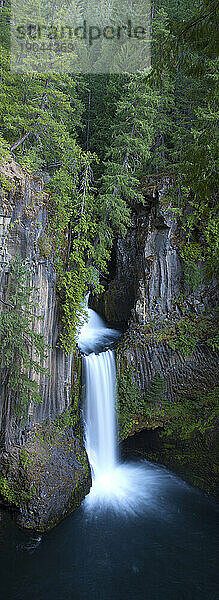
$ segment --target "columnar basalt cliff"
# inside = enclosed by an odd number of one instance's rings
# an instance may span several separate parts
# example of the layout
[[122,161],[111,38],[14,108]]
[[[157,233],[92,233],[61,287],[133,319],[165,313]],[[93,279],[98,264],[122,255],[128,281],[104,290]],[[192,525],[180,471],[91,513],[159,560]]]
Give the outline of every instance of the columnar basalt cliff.
[[[19,255],[30,270],[33,288],[37,305],[36,312],[39,319],[35,318],[35,329],[43,334],[48,345],[47,357],[44,365],[48,371],[48,375],[37,375],[42,401],[37,407],[30,403],[27,415],[17,417],[15,413],[15,399],[1,380],[0,407],[0,419],[2,458],[2,473],[0,492],[10,489],[10,480],[16,483],[16,490],[12,490],[11,503],[22,509],[19,519],[23,525],[41,529],[49,527],[78,503],[89,489],[90,481],[90,472],[85,452],[80,442],[76,440],[71,427],[64,427],[62,434],[63,439],[62,451],[59,457],[59,479],[54,469],[59,445],[55,436],[46,461],[47,467],[46,472],[42,448],[47,437],[51,437],[49,424],[65,411],[69,413],[71,402],[71,384],[78,388],[77,372],[73,368],[73,355],[66,356],[58,344],[59,332],[59,307],[56,295],[56,275],[50,259],[41,252],[41,245],[47,217],[45,206],[46,196],[43,189],[43,182],[40,177],[31,175],[12,160],[1,166],[0,174],[7,185],[1,190],[0,235],[0,297],[3,302],[7,295],[7,286],[10,275],[10,266],[15,256]],[[31,483],[38,490],[38,496],[42,495],[47,480],[49,492],[44,499],[44,509],[38,504],[38,514],[32,510],[36,498],[28,487]],[[30,444],[32,456],[31,461],[27,460],[28,469],[23,468],[19,453],[21,448],[27,452]],[[64,491],[58,495],[59,500],[51,501],[58,484]],[[35,469],[34,450],[36,445],[36,462],[42,458],[42,468]],[[26,501],[25,494],[19,500],[19,487],[26,491]],[[43,429],[43,436],[38,432],[41,425]],[[0,311],[5,306],[1,300]],[[3,493],[3,497],[7,499],[7,493]],[[80,486],[75,484],[80,480]]]
[[[146,196],[145,205],[134,205],[132,213],[132,222],[125,237],[117,240],[110,271],[111,279],[104,293],[94,306],[108,322],[119,328],[125,328],[126,332],[116,346],[119,394],[125,395],[122,438],[144,429],[166,427],[169,417],[167,410],[163,408],[162,399],[174,405],[185,399],[208,392],[218,384],[217,365],[217,353],[207,340],[213,336],[217,290],[216,281],[204,283],[202,279],[192,288],[179,252],[184,240],[184,232],[180,227],[168,201],[163,198],[164,187],[169,182],[157,182]],[[6,298],[11,264],[17,254],[30,269],[37,302],[35,328],[44,335],[48,348],[46,363],[48,375],[38,375],[42,402],[38,405],[29,404],[27,416],[15,415],[15,400],[2,380],[1,387],[0,410],[2,463],[0,477],[0,493],[4,503],[14,507],[18,521],[23,526],[41,530],[50,528],[79,504],[90,487],[90,471],[81,436],[79,407],[80,361],[75,355],[66,356],[59,346],[60,321],[59,316],[59,305],[56,294],[56,277],[44,234],[47,220],[46,201],[42,179],[27,172],[12,160],[1,167],[1,173],[7,184],[1,193],[0,233],[1,243],[0,311]],[[151,390],[158,375],[163,383],[162,394],[151,403]],[[153,455],[154,459],[167,464],[166,453]],[[196,469],[196,483],[207,490],[205,484],[199,482],[200,459]],[[194,319],[190,335],[186,319],[192,313]],[[196,340],[195,328],[200,326],[200,334]],[[138,407],[138,396],[143,406]],[[195,479],[186,472],[191,482]],[[203,267],[200,262],[199,269],[201,275]],[[182,323],[181,330],[176,328]]]
[[[196,278],[195,284],[190,281],[193,276],[186,272],[186,266],[182,259],[180,250],[185,242],[185,231],[180,227],[166,193],[164,197],[167,182],[157,181],[150,196],[146,197],[145,206],[135,206],[132,215],[132,223],[124,239],[120,238],[117,243],[114,264],[114,278],[108,285],[97,309],[101,312],[105,319],[119,328],[125,327],[126,331],[116,348],[118,375],[119,401],[121,397],[121,437],[124,438],[144,429],[165,428],[172,417],[169,413],[168,404],[186,408],[186,402],[190,402],[192,408],[203,398],[203,407],[207,406],[209,394],[218,387],[218,354],[214,346],[209,341],[215,334],[217,326],[216,309],[218,298],[217,280],[205,281],[203,276],[203,265],[200,261],[195,270]],[[215,491],[215,480],[208,488],[198,475],[202,461],[201,448],[205,443],[202,438],[198,451],[197,437],[203,427],[195,426],[195,419],[202,416],[197,414],[194,418],[194,433],[196,441],[196,455],[200,457],[199,464],[195,466],[190,455],[181,459],[191,465],[184,474],[192,482],[197,482],[203,489]],[[208,453],[210,462],[215,460],[215,434],[210,433],[209,426]],[[169,465],[164,451],[158,453],[154,458]],[[193,434],[189,437],[191,449],[194,441]],[[215,420],[211,419],[214,431]],[[188,439],[183,445],[188,448]],[[213,443],[213,458],[210,448]],[[155,393],[156,385],[161,388]],[[177,470],[176,461],[173,466]],[[139,396],[139,406],[136,400]]]
[[[183,263],[180,254],[180,248],[184,241],[184,232],[179,226],[171,205],[163,201],[164,184],[154,188],[153,194],[147,198],[145,206],[134,206],[132,224],[125,238],[118,240],[116,250],[116,266],[114,278],[109,284],[98,307],[100,311],[107,321],[118,327],[129,325],[120,345],[122,351],[117,353],[121,363],[125,359],[132,365],[138,385],[146,391],[156,371],[166,376],[167,386],[167,398],[175,400],[177,388],[194,385],[199,381],[201,390],[204,378],[213,385],[217,378],[217,354],[205,343],[195,345],[193,352],[186,356],[177,345],[175,349],[168,345],[168,327],[192,312],[197,318],[207,312],[214,314],[218,298],[217,281],[212,280],[205,284],[200,276],[200,283],[192,290],[185,275]],[[200,275],[204,266],[199,262]]]
[[[180,226],[169,201],[164,196],[168,182],[158,180],[151,190],[151,196],[146,196],[145,205],[135,205],[132,212],[132,222],[125,238],[118,238],[115,251],[116,256],[113,280],[109,284],[99,305],[99,309],[106,320],[120,326],[125,323],[134,323],[144,326],[156,319],[158,323],[167,320],[171,317],[176,318],[182,316],[182,294],[184,304],[189,308],[193,308],[197,314],[208,308],[214,308],[218,297],[217,282],[212,280],[208,284],[200,283],[195,290],[191,289],[185,277],[183,263],[180,254],[180,248],[184,244],[185,233]],[[204,267],[200,261],[199,268],[201,273]]]

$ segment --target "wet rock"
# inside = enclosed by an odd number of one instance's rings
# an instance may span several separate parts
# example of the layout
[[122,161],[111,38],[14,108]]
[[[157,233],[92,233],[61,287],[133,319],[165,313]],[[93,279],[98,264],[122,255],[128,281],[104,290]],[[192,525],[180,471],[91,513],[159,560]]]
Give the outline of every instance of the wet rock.
[[139,433],[125,440],[122,445],[122,454],[126,457],[127,454],[136,453],[141,455],[148,460],[164,465],[191,484],[197,487],[206,493],[218,497],[218,488],[217,473],[218,469],[217,450],[217,430],[214,429],[203,435],[196,433],[187,440],[180,439],[177,435],[166,438],[163,434],[163,429],[158,427],[157,429],[144,429]]
[[[0,489],[2,503],[12,508],[16,521],[20,526],[40,531],[49,530],[67,515],[80,505],[85,496],[89,491],[91,483],[90,469],[86,453],[80,442],[75,436],[71,428],[61,429],[53,424],[44,424],[44,427],[35,427],[28,442],[21,448],[14,448],[2,457],[2,465],[0,479]],[[4,489],[4,481],[8,482]]]
[[89,466],[80,431],[75,433],[71,428],[61,428],[53,422],[60,415],[73,403],[73,413],[77,420],[79,412],[79,388],[80,366],[76,355],[65,355],[58,345],[60,328],[59,309],[56,294],[56,275],[49,257],[49,241],[46,235],[47,216],[46,211],[46,196],[42,179],[29,173],[13,160],[0,166],[0,174],[8,180],[8,190],[0,190],[0,296],[4,298],[7,286],[11,262],[18,253],[31,270],[33,287],[37,304],[35,326],[35,330],[43,334],[48,345],[47,358],[44,365],[48,370],[50,376],[40,375],[35,376],[40,387],[42,401],[38,406],[29,405],[27,415],[22,415],[18,418],[15,413],[15,399],[8,391],[3,381],[0,384],[0,431],[2,452],[0,466],[0,496],[3,504],[14,509],[18,524],[41,531],[53,527],[56,523],[80,504],[90,487],[91,482]]

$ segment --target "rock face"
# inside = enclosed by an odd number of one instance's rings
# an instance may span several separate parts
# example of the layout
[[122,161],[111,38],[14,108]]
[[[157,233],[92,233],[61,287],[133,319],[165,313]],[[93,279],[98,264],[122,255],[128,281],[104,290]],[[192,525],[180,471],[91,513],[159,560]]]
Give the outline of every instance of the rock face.
[[[204,343],[198,345],[190,356],[186,357],[180,350],[173,350],[165,341],[158,342],[151,326],[168,326],[170,322],[175,322],[183,316],[183,310],[192,310],[198,317],[206,309],[212,310],[216,307],[218,296],[217,284],[213,280],[206,285],[202,283],[192,290],[186,280],[179,250],[184,238],[184,233],[180,229],[175,215],[167,201],[162,201],[165,185],[162,181],[159,191],[154,189],[152,196],[147,198],[145,207],[136,206],[133,211],[132,223],[125,238],[118,240],[116,251],[116,266],[114,279],[110,282],[98,307],[104,318],[117,327],[123,327],[125,323],[129,325],[118,348],[117,355],[119,370],[124,363],[132,368],[136,381],[143,391],[147,391],[155,374],[160,373],[165,378],[167,399],[174,400],[185,390],[193,386],[202,388],[217,384],[217,355]],[[200,271],[204,268],[200,265]]]
[[[165,433],[171,413],[168,414],[168,406],[178,403],[195,402],[203,395],[207,398],[208,394],[219,385],[218,370],[218,353],[206,342],[211,336],[211,327],[206,326],[206,335],[198,337],[197,342],[190,346],[190,328],[194,339],[196,334],[189,320],[191,312],[197,324],[208,313],[214,329],[216,322],[215,310],[219,294],[215,280],[204,284],[201,277],[203,266],[199,263],[199,276],[196,284],[192,285],[184,269],[180,254],[180,249],[184,243],[184,234],[168,201],[163,194],[167,182],[159,182],[158,186],[151,190],[151,197],[146,198],[145,207],[137,206],[133,208],[132,223],[125,238],[117,240],[116,257],[114,261],[114,278],[109,284],[97,308],[106,320],[121,329],[126,327],[126,331],[116,346],[116,354],[118,374],[118,391],[120,411],[120,436],[124,439],[144,430],[151,431],[161,428]],[[197,431],[185,440],[179,439],[179,432],[164,442],[162,436],[159,441],[159,448],[151,454],[152,459],[167,465],[196,485],[208,492],[215,493],[215,472],[216,466],[215,430],[214,422],[212,431],[202,434]],[[177,327],[187,317],[189,325],[180,331]],[[210,454],[208,463],[203,457],[203,449]],[[214,475],[209,483],[210,462]],[[182,464],[186,463],[187,467],[183,471]],[[186,353],[183,342],[187,343]],[[161,388],[161,382],[164,390],[161,395]],[[168,332],[172,326],[172,333]]]
[[[7,460],[5,464],[10,465],[10,456],[14,456],[15,448],[19,445],[26,449],[27,437],[36,425],[43,425],[46,420],[49,424],[71,404],[71,384],[77,385],[77,372],[73,367],[73,355],[66,356],[58,346],[59,328],[59,309],[56,296],[56,276],[50,259],[46,257],[47,253],[45,230],[47,218],[42,179],[31,175],[12,160],[0,168],[0,174],[10,187],[10,191],[2,189],[0,196],[0,297],[4,299],[11,262],[16,255],[20,255],[25,263],[31,268],[32,282],[38,305],[38,315],[42,318],[35,322],[36,329],[45,335],[45,340],[49,347],[46,365],[50,376],[41,375],[39,380],[42,402],[37,408],[29,404],[27,420],[14,416],[14,399],[9,394],[3,383],[0,381],[0,428],[2,449],[7,452]],[[56,513],[56,520],[68,511],[68,507],[72,506],[76,503],[72,499],[75,493],[80,499],[84,497],[83,486],[87,492],[90,484],[89,466],[80,443],[78,441],[78,448],[72,444],[71,452],[62,456],[59,449],[54,446],[48,470],[48,475],[41,487],[41,499],[33,510],[35,517],[27,507],[22,513],[21,521],[35,527],[40,527],[41,520],[46,526],[46,518],[51,525],[52,514]],[[37,459],[33,476],[34,485],[37,478]],[[17,472],[18,464],[15,459],[13,470]],[[74,479],[78,472],[78,482],[76,487]],[[25,471],[23,481],[27,480]],[[41,509],[41,500],[45,507]],[[67,477],[68,485],[64,485]],[[86,464],[86,469],[81,468]]]
[[4,499],[13,509],[18,524],[23,527],[40,531],[49,530],[73,510],[78,507],[85,496],[89,491],[91,483],[90,471],[85,450],[81,446],[73,431],[70,427],[60,427],[58,423],[45,423],[42,427],[35,427],[25,447],[20,448],[14,447],[9,454],[4,454],[0,482],[0,489],[4,495]]
[[[118,327],[133,322],[143,326],[155,319],[161,322],[175,316],[179,317],[182,313],[180,302],[180,296],[183,292],[185,303],[199,313],[205,308],[214,306],[217,298],[217,288],[215,282],[208,283],[208,287],[201,285],[191,292],[185,278],[179,249],[184,239],[184,233],[180,228],[170,205],[162,200],[165,184],[148,197],[144,207],[138,205],[134,207],[132,215],[132,223],[124,239],[119,237],[116,248],[115,275],[96,307],[106,320]],[[200,272],[203,266],[200,264]]]
[[211,349],[208,345],[204,343],[197,346],[191,355],[185,356],[182,352],[171,349],[167,343],[163,342],[158,343],[155,340],[147,341],[140,328],[133,326],[122,339],[117,348],[117,364],[119,371],[125,368],[130,367],[136,382],[142,392],[147,394],[154,376],[158,373],[164,378],[166,387],[166,400],[173,401],[179,400],[181,396],[188,396],[191,391],[194,390],[202,392],[210,389],[218,385],[218,354]]
[[124,322],[128,322],[131,318],[140,324],[144,324],[150,319],[156,317],[163,317],[176,308],[176,301],[179,295],[181,276],[181,263],[175,242],[177,223],[170,209],[162,207],[159,196],[155,195],[149,198],[145,206],[136,206],[132,215],[132,224],[127,233],[126,237],[118,240],[116,251],[116,271],[114,280],[110,283],[105,293],[102,311],[106,319],[118,326]]
[[203,437],[197,435],[192,438],[185,440],[180,439],[177,435],[165,438],[162,428],[157,427],[156,429],[144,429],[135,435],[130,437],[123,442],[122,449],[123,455],[136,452],[149,460],[166,466],[171,470],[190,483],[198,487],[206,493],[213,495],[218,499],[217,470],[217,431],[213,430]]
[[[36,291],[36,299],[39,305],[38,313],[41,319],[35,326],[45,335],[45,340],[49,347],[47,365],[50,376],[46,378],[42,376],[40,381],[42,398],[42,404],[35,408],[29,405],[28,418],[28,423],[30,427],[36,423],[41,423],[48,418],[52,420],[66,408],[70,402],[72,355],[66,356],[57,346],[59,331],[58,304],[57,306],[55,285],[56,281],[55,272],[49,259],[41,256],[39,249],[46,223],[46,212],[44,206],[43,183],[39,177],[34,177],[24,172],[13,160],[1,168],[2,174],[8,178],[12,188],[8,198],[1,197],[0,224],[0,297],[4,297],[10,264],[15,255],[19,254],[25,262],[32,268],[32,284]],[[1,387],[0,418],[4,428],[2,435],[3,440],[7,447],[15,442],[19,444],[24,434],[24,427],[22,422],[15,424],[13,414],[13,398],[7,397],[6,390]]]

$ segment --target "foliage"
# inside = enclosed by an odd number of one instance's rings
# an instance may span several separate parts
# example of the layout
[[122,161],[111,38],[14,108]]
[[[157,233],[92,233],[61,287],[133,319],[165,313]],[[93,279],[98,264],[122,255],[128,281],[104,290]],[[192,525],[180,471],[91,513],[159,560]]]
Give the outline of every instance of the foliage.
[[7,196],[8,192],[14,191],[14,184],[9,178],[4,175],[4,173],[0,173],[0,193],[1,197]]
[[199,333],[197,326],[197,320],[195,315],[191,315],[185,317],[177,323],[175,327],[176,335],[171,336],[169,343],[170,347],[174,350],[178,350],[182,352],[186,356],[192,354],[200,338]]
[[137,384],[135,380],[133,371],[130,365],[126,365],[125,370],[121,372],[118,378],[118,401],[119,423],[120,435],[123,439],[127,437],[137,429],[140,422],[145,425],[147,420],[149,420],[153,426],[157,419],[163,418],[165,413],[162,407],[165,400],[166,385],[162,376],[158,373],[155,374],[152,380],[148,391],[145,396]]
[[203,314],[199,315],[190,311],[186,311],[184,304],[181,304],[181,309],[183,313],[183,316],[177,320],[169,319],[168,321],[158,322],[151,322],[149,326],[145,326],[145,337],[147,340],[152,339],[158,343],[161,342],[167,342],[170,347],[174,350],[178,350],[187,357],[191,355],[197,344],[205,342],[215,350],[218,348],[218,324],[215,315],[212,315],[206,310]]
[[[181,3],[177,13],[178,20],[171,20],[174,8],[174,0],[169,0],[167,10],[172,29],[175,35],[175,39],[169,52],[167,67],[175,81],[174,98],[174,110],[172,116],[172,122],[173,126],[169,167],[175,175],[175,185],[170,195],[173,206],[183,211],[180,221],[184,229],[187,241],[182,253],[184,260],[189,263],[195,263],[202,258],[205,262],[205,268],[207,276],[212,276],[218,269],[218,206],[216,194],[217,164],[217,124],[218,120],[217,103],[217,73],[218,67],[216,51],[217,36],[216,19],[217,2],[212,2],[205,0],[191,4],[185,0]],[[172,51],[172,63],[169,57]]]
[[0,494],[3,498],[5,500],[11,504],[15,504],[16,502],[16,493],[15,493],[13,488],[9,483],[5,477],[0,477]]
[[198,266],[193,262],[185,262],[184,265],[184,280],[185,286],[190,292],[197,290],[202,283],[203,281],[203,276],[201,271],[200,266]]
[[[67,171],[61,170],[57,171],[49,185],[51,195],[49,211],[49,217],[48,234],[53,245],[53,257],[57,275],[57,288],[61,301],[63,321],[63,328],[61,336],[61,343],[66,352],[71,351],[75,344],[75,333],[83,313],[83,304],[85,295],[91,286],[95,294],[101,290],[99,279],[99,270],[106,266],[106,257],[99,247],[95,253],[93,242],[97,234],[97,214],[95,207],[93,191],[91,183],[92,175],[91,165],[93,158],[89,152],[86,157],[81,155],[80,162],[80,171],[77,179],[75,174],[70,176]],[[91,262],[95,258],[95,267]]]
[[0,365],[3,385],[7,386],[8,393],[12,396],[15,406],[15,413],[26,415],[27,409],[30,402],[34,404],[39,403],[41,400],[39,385],[36,378],[39,374],[47,375],[47,370],[43,365],[46,355],[46,347],[43,334],[39,333],[34,330],[34,320],[37,320],[36,313],[36,303],[33,297],[33,291],[30,281],[30,273],[27,267],[19,256],[16,256],[12,263],[7,290],[7,294],[0,317]]
[[10,154],[9,149],[10,151],[10,147],[9,145],[3,137],[1,133],[0,134],[0,164],[5,160],[6,160],[9,158]]
[[[73,407],[69,407],[58,417],[54,423],[54,424],[57,428],[58,429],[63,430],[68,429],[72,429],[75,433],[77,428],[78,429],[79,421],[79,416],[76,411],[74,411]],[[80,433],[77,431],[78,435]]]
[[[182,352],[185,356],[189,356],[194,351],[196,344],[205,341],[216,350],[217,346],[217,339],[218,335],[217,330],[217,324],[213,318],[208,315],[198,316],[192,313],[191,313],[176,323],[174,327],[174,331],[171,336],[169,342],[170,347],[174,350],[176,349]],[[210,338],[208,337],[211,333],[215,334]]]
[[219,387],[214,387],[210,392],[206,392],[202,394],[193,391],[191,397],[182,398],[180,402],[172,403],[170,402],[165,404],[165,410],[168,417],[168,423],[165,427],[164,432],[164,436],[171,436],[174,432],[180,437],[184,439],[189,438],[194,432],[203,434],[212,429],[217,421],[219,414],[219,408],[218,404],[219,396]]
[[102,205],[102,212],[105,225],[107,215],[110,226],[109,236],[111,229],[120,228],[124,234],[130,221],[130,212],[129,208],[133,202],[143,202],[143,198],[140,186],[139,176],[142,171],[143,165],[149,153],[149,148],[152,137],[151,108],[156,100],[153,96],[148,94],[148,90],[145,84],[143,75],[127,76],[123,84],[122,97],[118,102],[112,132],[112,142],[103,165],[104,169],[100,184],[100,190],[97,199]]
[[119,408],[120,412],[124,413],[136,413],[140,412],[143,406],[143,402],[142,393],[139,387],[135,381],[133,372],[130,366],[127,366],[125,371],[121,372],[118,378],[118,396]]
[[219,349],[219,331],[217,331],[214,336],[207,339],[207,343],[213,350],[214,351],[218,351]]
[[151,404],[162,403],[165,399],[166,385],[164,380],[162,376],[158,373],[156,373],[153,378],[149,389],[147,393],[146,400],[146,402],[153,403]]
[[[184,242],[180,251],[185,264],[185,282],[194,290],[199,284],[198,268],[204,262],[203,275],[210,277],[218,271],[218,206],[216,193],[217,143],[217,97],[216,16],[217,2],[213,0],[182,0],[154,0],[151,21],[152,45],[152,69],[130,74],[80,75],[45,73],[15,73],[10,68],[10,4],[3,2],[0,8],[1,31],[0,35],[1,75],[0,106],[0,160],[5,159],[11,150],[15,159],[31,171],[49,175],[47,190],[50,195],[47,208],[48,222],[44,237],[39,242],[41,255],[52,258],[57,274],[57,288],[60,300],[63,325],[59,343],[68,353],[74,348],[76,331],[83,312],[83,299],[89,287],[95,293],[100,293],[103,277],[107,277],[107,265],[115,239],[126,232],[131,222],[132,211],[151,191],[144,184],[144,176],[166,178],[166,195],[184,232]],[[110,15],[118,13],[118,1],[104,4]],[[108,50],[104,44],[100,50],[99,64],[105,65]],[[79,9],[89,17],[89,8],[82,2]],[[180,338],[189,335],[189,328],[185,326]],[[121,10],[135,10],[129,2]],[[43,13],[38,2],[37,7],[40,19]],[[124,47],[119,60],[124,64]],[[64,8],[60,8],[59,17],[63,16]]]
[[[9,7],[3,6],[0,10],[0,17],[2,26],[0,38],[1,70],[0,111],[0,123],[4,147],[11,149],[16,160],[32,171],[36,171],[41,174],[45,170],[50,179],[48,189],[50,196],[48,208],[48,227],[43,239],[39,240],[40,252],[52,257],[57,273],[57,284],[62,306],[63,329],[60,342],[67,352],[71,350],[75,343],[75,334],[81,310],[81,304],[88,286],[92,282],[94,289],[99,290],[98,275],[87,262],[93,254],[92,241],[95,236],[95,221],[94,214],[93,197],[89,187],[91,155],[83,153],[76,140],[76,131],[79,127],[82,107],[76,88],[80,84],[70,75],[65,75],[41,73],[29,74],[14,73],[10,68],[9,31],[8,27],[10,11]],[[98,258],[99,265],[104,263]]]

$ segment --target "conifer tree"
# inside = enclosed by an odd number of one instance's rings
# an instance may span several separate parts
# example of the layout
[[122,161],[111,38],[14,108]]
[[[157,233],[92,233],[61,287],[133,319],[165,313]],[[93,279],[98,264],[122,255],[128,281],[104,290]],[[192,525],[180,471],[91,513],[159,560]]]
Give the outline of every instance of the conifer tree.
[[[174,183],[166,193],[184,229],[187,240],[182,251],[183,260],[198,267],[200,258],[205,259],[206,270],[210,275],[217,267],[217,240],[218,224],[215,181],[217,153],[216,138],[217,98],[216,19],[217,2],[213,0],[182,0],[153,0],[151,11],[152,61],[150,71],[118,73],[117,66],[124,67],[128,52],[126,44],[121,44],[120,53],[115,56],[115,73],[78,75],[51,73],[13,73],[10,69],[9,25],[10,11],[5,2],[0,10],[1,29],[0,38],[1,68],[0,111],[0,153],[4,159],[11,150],[15,159],[30,170],[49,174],[49,200],[47,208],[49,219],[46,235],[51,259],[57,271],[57,286],[62,308],[63,322],[62,346],[68,351],[72,348],[83,297],[89,286],[99,291],[99,280],[106,271],[113,242],[117,236],[126,232],[133,205],[144,201],[142,181],[146,174],[164,176],[170,174]],[[107,14],[114,19],[124,18],[124,10],[135,11],[141,16],[144,5],[140,0],[137,4],[128,2],[121,7],[117,0],[98,2],[98,14],[102,19]],[[98,43],[98,53],[82,56],[105,67],[111,45],[106,41]],[[83,18],[89,18],[91,7],[82,1],[74,5]],[[34,3],[29,0],[23,10],[27,12]],[[57,19],[63,17],[63,7],[60,7]],[[40,19],[44,10],[39,7]]]
[[44,362],[47,350],[43,334],[35,331],[34,326],[34,320],[36,318],[36,303],[33,297],[33,291],[30,281],[30,274],[26,265],[24,265],[21,258],[17,256],[12,263],[7,290],[6,298],[1,300],[0,327],[0,367],[2,378],[2,385],[6,386],[8,392],[13,398],[15,414],[26,416],[28,406],[32,401],[34,405],[41,401],[39,386],[35,376],[41,374],[47,375],[47,370],[44,366]]

